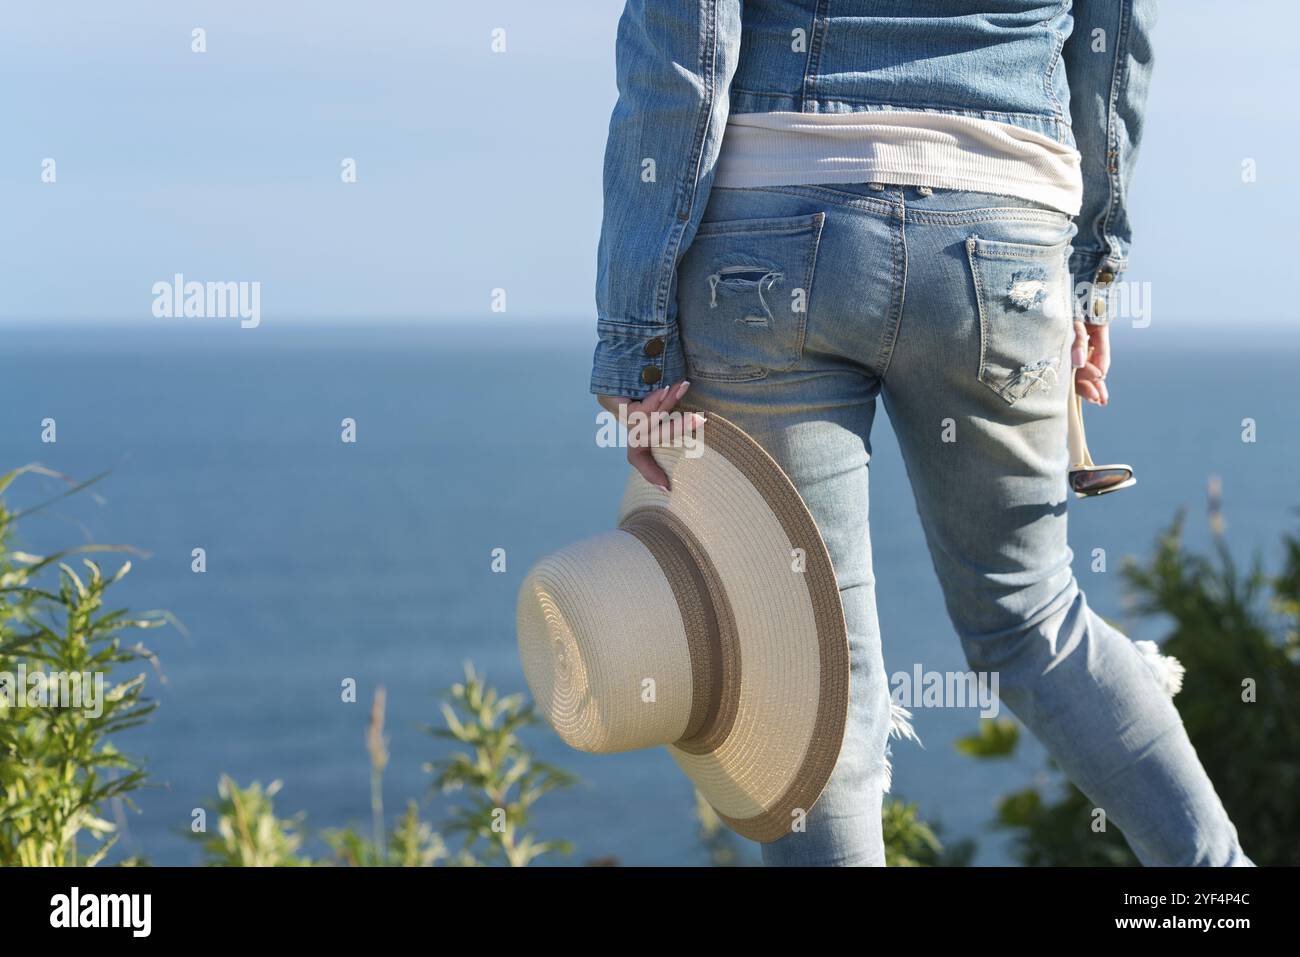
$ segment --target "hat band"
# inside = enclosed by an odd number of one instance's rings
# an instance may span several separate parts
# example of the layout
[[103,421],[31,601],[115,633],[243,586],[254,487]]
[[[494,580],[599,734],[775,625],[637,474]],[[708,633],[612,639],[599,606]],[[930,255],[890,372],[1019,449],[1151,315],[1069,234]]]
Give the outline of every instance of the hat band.
[[687,753],[706,754],[716,750],[731,732],[739,708],[741,681],[740,643],[734,615],[721,578],[705,550],[683,521],[665,508],[645,507],[628,513],[619,526],[642,542],[659,564],[673,592],[685,630],[693,675],[692,704],[685,732],[673,745]]

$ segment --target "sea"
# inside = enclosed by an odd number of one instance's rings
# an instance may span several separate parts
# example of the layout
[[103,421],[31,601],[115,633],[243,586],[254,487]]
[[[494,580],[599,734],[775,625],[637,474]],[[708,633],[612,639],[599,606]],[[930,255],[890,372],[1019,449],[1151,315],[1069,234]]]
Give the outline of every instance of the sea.
[[[390,759],[383,781],[389,823],[415,798],[430,821],[441,822],[452,798],[434,792],[424,763],[447,755],[452,744],[428,733],[441,724],[440,701],[468,664],[504,693],[526,692],[514,636],[514,596],[529,565],[548,551],[611,526],[627,469],[622,453],[595,443],[597,407],[586,389],[593,336],[588,325],[558,318],[508,321],[495,317],[460,321],[266,321],[255,329],[211,320],[122,323],[28,322],[0,324],[0,471],[35,462],[81,481],[105,473],[90,491],[52,503],[20,525],[21,546],[38,553],[90,542],[135,546],[145,556],[97,555],[110,570],[130,556],[133,570],[111,593],[113,607],[168,610],[184,626],[143,633],[160,666],[145,669],[157,713],[113,742],[148,766],[152,784],[114,812],[122,833],[109,861],[137,855],[157,865],[199,864],[202,852],[190,833],[193,809],[213,806],[220,774],[245,783],[280,781],[277,814],[304,814],[310,852],[324,855],[319,830],[353,824],[369,833],[370,797],[365,731],[374,689],[385,688]],[[1144,328],[1116,327],[1110,406],[1085,409],[1094,458],[1134,464],[1139,484],[1119,494],[1069,504],[1075,571],[1096,609],[1135,638],[1161,639],[1168,622],[1133,617],[1119,569],[1124,556],[1149,557],[1159,534],[1184,510],[1188,548],[1207,547],[1209,487],[1220,487],[1225,536],[1234,555],[1277,568],[1282,533],[1297,529],[1300,334],[1293,322],[1250,324],[1225,318],[1183,323],[1169,317]],[[542,857],[538,863],[575,864],[611,858],[624,865],[707,865],[690,786],[663,749],[607,756],[573,752],[544,727],[524,734],[537,757],[577,775],[578,784],[540,799],[531,820],[538,838],[570,840],[573,854]],[[1012,757],[994,760],[964,757],[953,743],[979,727],[974,707],[914,710],[920,743],[895,743],[893,796],[914,802],[945,844],[973,840],[977,865],[1013,864],[1011,836],[993,827],[998,797],[1037,783],[1053,795],[1061,780],[1027,734]],[[878,415],[873,439],[871,525],[887,671],[964,671],[967,667],[948,621],[889,422]],[[58,479],[27,474],[5,493],[10,508],[35,505],[64,490]],[[736,839],[740,863],[757,863],[757,845]],[[341,442],[344,419],[355,421],[356,442]],[[206,572],[191,570],[196,547],[206,554]],[[350,679],[358,689],[355,703],[342,694]]]

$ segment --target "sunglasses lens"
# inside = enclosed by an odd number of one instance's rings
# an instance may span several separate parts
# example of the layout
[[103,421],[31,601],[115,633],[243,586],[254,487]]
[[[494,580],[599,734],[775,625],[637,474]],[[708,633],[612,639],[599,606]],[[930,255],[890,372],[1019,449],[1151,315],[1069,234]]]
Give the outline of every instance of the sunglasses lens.
[[1071,475],[1071,484],[1074,491],[1084,493],[1097,493],[1102,492],[1128,481],[1133,476],[1130,469],[1100,469],[1076,472]]

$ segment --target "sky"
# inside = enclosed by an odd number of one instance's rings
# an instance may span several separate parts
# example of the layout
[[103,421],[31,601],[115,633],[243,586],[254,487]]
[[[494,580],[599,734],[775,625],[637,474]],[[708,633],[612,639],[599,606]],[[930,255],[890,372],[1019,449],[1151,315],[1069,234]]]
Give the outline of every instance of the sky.
[[[510,318],[592,324],[596,245],[601,215],[600,175],[605,133],[615,96],[613,50],[620,0],[527,0],[342,2],[338,0],[137,0],[131,3],[64,0],[58,3],[6,4],[0,36],[0,216],[0,321],[152,320],[153,284],[181,272],[187,279],[260,282],[262,320],[492,319],[492,290],[504,289]],[[1129,278],[1151,282],[1152,313],[1185,321],[1292,322],[1295,232],[1300,186],[1292,172],[1300,141],[1295,105],[1300,5],[1276,0],[1244,0],[1226,7],[1203,0],[1165,0],[1156,34],[1157,64],[1131,207],[1136,233]],[[194,28],[206,30],[206,53],[191,52]],[[341,181],[344,159],[356,161],[356,183]],[[1242,162],[1254,160],[1257,181],[1242,183]],[[56,183],[41,182],[46,159],[55,160]],[[504,29],[505,53],[491,50],[496,29]]]

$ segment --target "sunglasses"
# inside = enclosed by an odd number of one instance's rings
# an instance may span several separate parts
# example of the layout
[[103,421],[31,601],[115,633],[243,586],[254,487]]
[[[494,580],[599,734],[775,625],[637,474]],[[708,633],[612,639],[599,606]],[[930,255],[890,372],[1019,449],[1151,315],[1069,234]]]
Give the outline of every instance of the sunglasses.
[[1068,441],[1071,463],[1068,474],[1070,487],[1077,497],[1082,498],[1099,496],[1130,487],[1136,484],[1133,468],[1125,464],[1096,465],[1091,458],[1087,447],[1082,414],[1082,398],[1072,386],[1069,391]]

